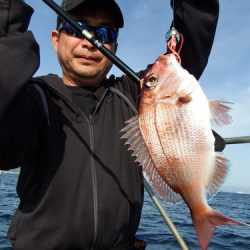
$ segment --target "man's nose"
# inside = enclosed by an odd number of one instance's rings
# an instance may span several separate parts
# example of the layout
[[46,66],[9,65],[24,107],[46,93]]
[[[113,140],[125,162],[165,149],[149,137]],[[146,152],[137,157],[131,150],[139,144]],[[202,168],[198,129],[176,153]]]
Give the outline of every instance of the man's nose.
[[92,49],[90,50],[96,49],[86,38],[81,38],[81,46],[85,48]]

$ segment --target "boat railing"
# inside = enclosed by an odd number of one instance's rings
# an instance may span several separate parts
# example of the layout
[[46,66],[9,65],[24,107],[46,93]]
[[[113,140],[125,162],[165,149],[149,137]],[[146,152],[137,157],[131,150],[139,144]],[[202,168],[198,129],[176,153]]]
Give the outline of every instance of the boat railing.
[[250,136],[243,136],[239,137],[232,137],[224,138],[226,144],[235,144],[246,143],[250,143]]

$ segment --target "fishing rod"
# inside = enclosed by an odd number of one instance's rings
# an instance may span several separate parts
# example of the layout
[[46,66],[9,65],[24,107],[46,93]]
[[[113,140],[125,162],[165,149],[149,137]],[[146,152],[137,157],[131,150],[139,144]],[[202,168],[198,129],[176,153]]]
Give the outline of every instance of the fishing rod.
[[72,16],[65,11],[58,5],[52,0],[41,0],[44,2],[53,10],[63,19],[69,23],[74,29],[82,34],[84,38],[85,38],[96,48],[102,53],[114,64],[133,80],[138,83],[140,83],[140,79],[133,70],[124,63],[124,62],[108,49],[100,42],[96,39],[94,35],[89,32],[85,29],[82,28],[72,17]]

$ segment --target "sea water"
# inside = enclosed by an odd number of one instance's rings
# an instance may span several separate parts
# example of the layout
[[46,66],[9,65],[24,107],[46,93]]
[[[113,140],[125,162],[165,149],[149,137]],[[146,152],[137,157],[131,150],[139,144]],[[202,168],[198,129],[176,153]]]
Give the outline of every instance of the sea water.
[[[171,250],[180,249],[179,245],[166,224],[149,196],[145,192],[145,199],[140,226],[138,233],[147,243],[147,250],[162,250],[166,249]],[[6,236],[8,228],[14,212],[19,202],[16,191],[17,174],[4,173],[0,180],[0,250],[9,250],[11,248]],[[229,193],[219,192],[209,203],[214,209],[228,217],[250,224],[250,194]],[[211,241],[208,250],[250,250],[250,227],[238,226],[225,226],[221,227],[217,227]],[[162,201],[163,206],[190,250],[200,249],[188,208],[185,204],[173,205],[169,205]]]

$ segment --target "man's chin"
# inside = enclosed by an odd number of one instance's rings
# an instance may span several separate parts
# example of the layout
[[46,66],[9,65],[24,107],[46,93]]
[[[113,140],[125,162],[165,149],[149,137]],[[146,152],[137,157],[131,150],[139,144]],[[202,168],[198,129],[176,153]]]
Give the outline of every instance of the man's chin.
[[89,79],[96,79],[94,78],[98,77],[98,72],[96,70],[89,66],[85,66],[85,65],[81,67],[79,67],[77,68],[74,73],[77,77]]
[[83,86],[89,86],[96,87],[100,86],[101,82],[102,82],[103,78],[102,78],[96,74],[94,74],[79,72],[76,76],[75,74],[74,80],[78,85]]

